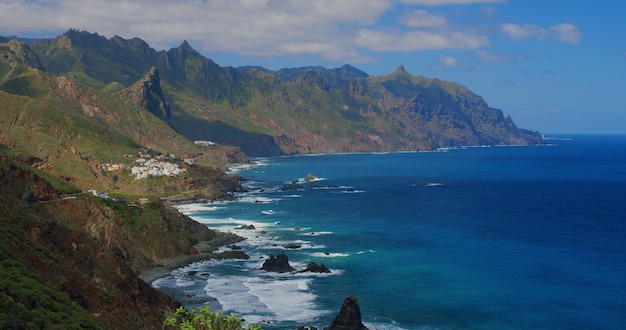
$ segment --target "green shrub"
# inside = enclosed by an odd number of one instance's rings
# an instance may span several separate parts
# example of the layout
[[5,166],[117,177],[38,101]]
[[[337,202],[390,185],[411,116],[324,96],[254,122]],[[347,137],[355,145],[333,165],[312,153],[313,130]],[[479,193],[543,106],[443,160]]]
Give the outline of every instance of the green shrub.
[[253,324],[246,328],[244,321],[238,319],[237,315],[232,314],[224,317],[223,312],[211,313],[208,306],[204,306],[200,308],[188,311],[184,307],[180,307],[173,313],[167,317],[163,324],[163,329],[197,330],[261,330],[260,326]]

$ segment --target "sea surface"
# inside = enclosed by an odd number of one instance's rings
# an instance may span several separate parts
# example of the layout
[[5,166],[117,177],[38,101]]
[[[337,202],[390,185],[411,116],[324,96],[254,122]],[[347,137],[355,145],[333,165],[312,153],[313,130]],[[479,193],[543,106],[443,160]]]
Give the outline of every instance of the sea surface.
[[[179,210],[212,228],[234,232],[248,238],[238,245],[252,258],[248,260],[205,261],[186,266],[152,283],[192,308],[207,304],[214,310],[224,310],[267,329],[294,329],[299,326],[329,326],[346,296],[357,296],[365,325],[372,329],[624,329],[626,325],[626,135],[574,135],[557,137],[544,146],[510,147],[478,147],[445,149],[438,152],[322,155],[259,159],[253,164],[232,169],[244,178],[250,192],[231,202],[184,205]],[[276,274],[260,270],[266,257],[285,252],[292,266],[301,271],[310,261],[326,264],[331,274],[292,273]],[[308,173],[320,178],[311,183],[303,180]],[[285,244],[300,244],[300,249],[284,249]],[[256,230],[235,229],[252,223]]]

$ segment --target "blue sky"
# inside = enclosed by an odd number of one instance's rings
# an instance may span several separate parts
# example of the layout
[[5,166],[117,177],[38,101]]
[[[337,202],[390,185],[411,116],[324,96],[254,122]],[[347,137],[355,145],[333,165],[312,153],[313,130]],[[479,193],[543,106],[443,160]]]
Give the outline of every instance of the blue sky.
[[158,50],[176,47],[185,39],[196,49],[222,66],[260,65],[271,69],[315,65],[333,68],[348,63],[372,75],[390,74],[401,64],[412,74],[458,82],[482,96],[489,105],[511,115],[518,126],[546,133],[626,133],[626,2],[619,0],[591,1],[487,0],[324,0],[148,0],[120,1],[102,0],[70,1],[36,0],[24,1],[0,0],[0,36],[54,37],[70,28],[95,32],[108,37],[141,38]]

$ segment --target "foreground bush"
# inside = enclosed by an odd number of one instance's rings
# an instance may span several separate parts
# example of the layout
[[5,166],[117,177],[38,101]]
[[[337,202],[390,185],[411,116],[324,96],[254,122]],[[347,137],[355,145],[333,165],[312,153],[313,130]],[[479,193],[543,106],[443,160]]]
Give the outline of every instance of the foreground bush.
[[245,322],[237,318],[237,315],[232,314],[224,317],[223,312],[211,313],[208,306],[204,306],[200,308],[188,311],[182,307],[180,307],[172,314],[167,317],[163,325],[163,329],[199,330],[261,330],[260,326],[254,324],[247,327],[245,327]]

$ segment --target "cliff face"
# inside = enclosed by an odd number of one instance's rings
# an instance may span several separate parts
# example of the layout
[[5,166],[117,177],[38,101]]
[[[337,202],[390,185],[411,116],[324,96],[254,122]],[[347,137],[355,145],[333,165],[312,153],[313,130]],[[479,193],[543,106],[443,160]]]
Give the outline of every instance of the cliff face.
[[[147,268],[162,264],[165,258],[198,253],[192,245],[199,240],[216,240],[221,243],[236,241],[236,237],[215,232],[162,204],[157,204],[140,209],[101,200],[89,194],[78,193],[69,199],[62,199],[62,193],[33,169],[5,156],[0,156],[0,224],[3,229],[0,238],[0,254],[17,262],[46,279],[53,289],[63,291],[77,304],[99,323],[110,329],[160,329],[165,315],[177,306],[176,302],[139,279],[137,273]],[[19,303],[23,297],[15,296],[10,299]],[[20,315],[14,315],[16,324],[21,323]],[[0,306],[0,316],[6,312]]]
[[165,100],[161,86],[158,67],[152,67],[143,78],[121,93],[129,98],[136,108],[147,110],[164,121],[169,123],[171,115],[169,106]]
[[[81,81],[95,89],[116,84],[128,88],[136,103],[153,113],[189,140],[209,140],[224,145],[239,147],[249,156],[267,156],[335,152],[427,150],[445,146],[524,144],[543,143],[539,133],[517,128],[499,109],[490,108],[484,100],[464,87],[454,83],[412,75],[401,66],[389,75],[371,76],[348,65],[335,69],[316,67],[293,68],[273,71],[258,67],[231,68],[221,67],[196,51],[185,41],[179,47],[157,52],[138,39],[126,40],[119,37],[108,39],[93,33],[71,30],[51,41],[41,41],[32,45],[45,67],[57,74],[80,77]],[[129,83],[130,79],[140,80],[140,85]],[[58,65],[70,61],[71,67]],[[160,79],[163,90],[156,88]],[[147,71],[151,72],[145,78],[140,77]],[[91,67],[98,62],[98,69]]]

